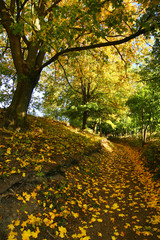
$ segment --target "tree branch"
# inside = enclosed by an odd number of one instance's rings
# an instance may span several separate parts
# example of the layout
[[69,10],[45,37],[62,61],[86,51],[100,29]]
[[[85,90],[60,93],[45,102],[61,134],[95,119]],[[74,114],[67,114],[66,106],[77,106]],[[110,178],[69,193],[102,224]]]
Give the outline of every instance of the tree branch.
[[78,90],[74,89],[72,85],[71,85],[67,76],[66,70],[65,69],[59,60],[57,60],[60,65],[62,68],[67,82],[70,87],[76,92],[80,94],[81,94]]
[[12,15],[13,16],[15,9],[15,0],[11,0],[10,6],[10,10]]
[[0,56],[0,59],[1,61],[7,51],[8,47],[9,49],[8,45],[8,41],[7,39],[6,46],[3,48],[5,48]]
[[22,4],[20,8],[20,11],[22,11],[25,5],[29,0],[25,0]]
[[49,65],[55,61],[61,56],[70,52],[81,51],[85,50],[98,48],[110,46],[114,46],[122,44],[127,42],[139,36],[148,32],[149,31],[153,30],[155,28],[154,24],[153,26],[151,26],[149,30],[144,29],[140,29],[136,32],[127,37],[124,38],[119,40],[105,42],[103,43],[99,43],[91,45],[84,46],[80,47],[74,47],[68,48],[57,53],[50,59],[45,63],[43,64],[41,68],[43,69],[45,67]]
[[44,16],[45,16],[52,11],[53,8],[57,6],[58,3],[62,1],[63,0],[57,0],[44,12]]

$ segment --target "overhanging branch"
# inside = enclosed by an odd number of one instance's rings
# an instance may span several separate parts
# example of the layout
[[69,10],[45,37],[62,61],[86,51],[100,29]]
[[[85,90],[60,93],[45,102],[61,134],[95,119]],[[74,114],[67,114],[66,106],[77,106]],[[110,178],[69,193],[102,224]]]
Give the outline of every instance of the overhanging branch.
[[[145,29],[140,28],[136,33],[132,34],[129,36],[119,40],[105,42],[103,43],[99,43],[91,45],[84,46],[80,47],[76,47],[68,48],[57,53],[54,56],[41,66],[41,69],[49,65],[55,61],[61,56],[70,52],[80,51],[92,49],[104,47],[110,46],[114,46],[122,44],[127,42],[141,35],[146,33],[148,31]],[[150,31],[154,29],[155,27],[156,26],[151,26]]]

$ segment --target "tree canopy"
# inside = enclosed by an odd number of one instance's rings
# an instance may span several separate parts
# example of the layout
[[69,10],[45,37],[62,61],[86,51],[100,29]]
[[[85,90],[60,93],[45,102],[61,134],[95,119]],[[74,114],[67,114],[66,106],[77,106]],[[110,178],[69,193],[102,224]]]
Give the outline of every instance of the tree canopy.
[[[64,56],[72,52],[76,52],[90,49],[94,49],[103,47],[116,46],[126,43],[144,34],[148,34],[158,26],[158,4],[156,0],[152,1],[137,1],[131,2],[127,0],[123,1],[119,0],[113,1],[100,1],[92,0],[88,1],[84,0],[68,1],[63,0],[33,1],[26,0],[22,1],[6,0],[0,0],[0,12],[1,34],[2,38],[1,45],[1,55],[7,54],[11,54],[14,66],[17,76],[17,84],[11,104],[7,111],[8,117],[10,119],[9,124],[22,125],[25,119],[27,110],[29,105],[33,90],[39,81],[41,73],[43,69],[59,59],[60,56]],[[7,38],[7,42],[2,40]]]

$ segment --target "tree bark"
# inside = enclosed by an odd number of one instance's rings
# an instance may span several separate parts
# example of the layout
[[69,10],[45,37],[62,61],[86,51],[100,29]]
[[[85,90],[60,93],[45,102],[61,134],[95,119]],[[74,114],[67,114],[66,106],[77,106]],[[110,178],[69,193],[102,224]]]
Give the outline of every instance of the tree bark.
[[82,130],[86,129],[87,125],[88,113],[88,111],[84,111],[83,113],[83,117]]
[[5,125],[7,126],[20,127],[24,127],[26,122],[26,117],[29,104],[31,99],[32,93],[38,81],[36,80],[39,79],[39,75],[34,76],[34,77],[35,78],[24,75],[18,75],[17,87],[16,88],[11,104],[8,108],[7,110],[6,117]]

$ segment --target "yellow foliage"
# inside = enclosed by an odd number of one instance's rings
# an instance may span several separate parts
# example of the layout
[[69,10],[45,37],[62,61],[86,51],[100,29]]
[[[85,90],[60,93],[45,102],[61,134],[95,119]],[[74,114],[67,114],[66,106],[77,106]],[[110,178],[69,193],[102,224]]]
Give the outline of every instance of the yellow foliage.
[[59,236],[62,238],[64,238],[67,232],[67,229],[65,227],[61,226],[59,228],[58,226],[59,232]]

